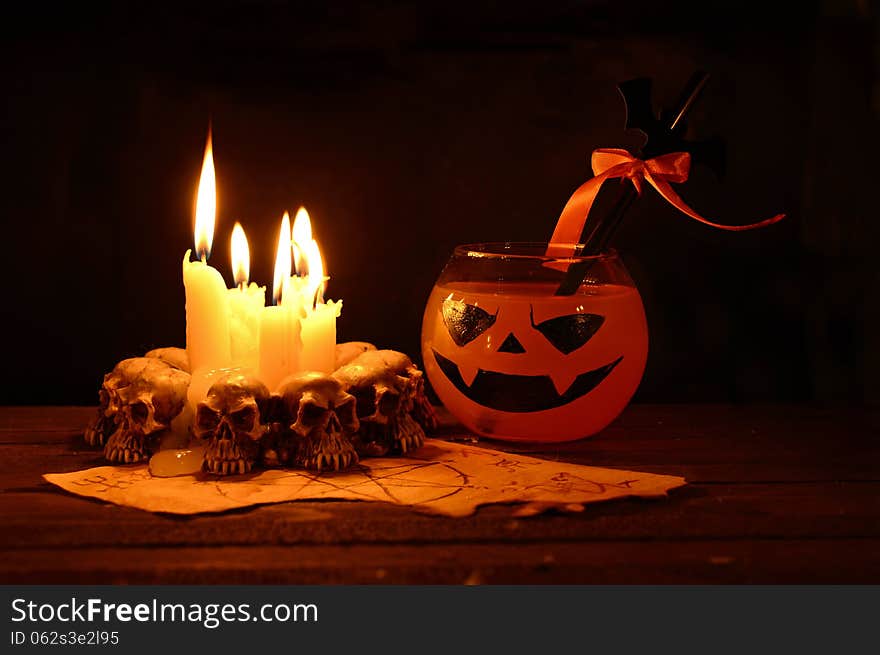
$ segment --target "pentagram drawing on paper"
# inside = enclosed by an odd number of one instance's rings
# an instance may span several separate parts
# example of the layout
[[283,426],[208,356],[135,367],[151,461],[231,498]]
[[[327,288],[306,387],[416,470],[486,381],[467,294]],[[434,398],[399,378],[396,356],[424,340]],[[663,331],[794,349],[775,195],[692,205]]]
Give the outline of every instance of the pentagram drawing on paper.
[[277,485],[295,487],[294,494],[308,493],[309,497],[347,498],[368,501],[383,501],[397,504],[416,505],[435,503],[461,493],[472,486],[468,475],[448,462],[409,457],[389,459],[368,459],[348,471],[340,473],[321,474],[299,471],[288,471],[286,476],[275,479]]

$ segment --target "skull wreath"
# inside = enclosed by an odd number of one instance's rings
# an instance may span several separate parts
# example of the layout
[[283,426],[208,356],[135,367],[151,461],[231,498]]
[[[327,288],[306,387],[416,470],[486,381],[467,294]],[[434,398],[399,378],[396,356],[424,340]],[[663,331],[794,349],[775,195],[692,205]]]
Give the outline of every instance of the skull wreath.
[[[295,373],[284,380],[273,394],[258,377],[240,370],[225,372],[210,385],[204,400],[196,405],[194,416],[186,404],[191,378],[185,349],[165,348],[150,351],[146,356],[122,360],[104,377],[97,414],[85,431],[86,442],[104,447],[105,456],[110,462],[128,463],[147,459],[172,437],[190,436],[204,445],[203,470],[216,475],[248,474],[258,463],[265,467],[296,467],[319,471],[341,471],[359,462],[359,456],[378,456],[410,452],[424,443],[425,429],[436,427],[436,414],[425,395],[423,374],[405,354],[389,350],[380,350],[364,341],[337,345],[337,369],[332,375],[316,372]],[[188,434],[178,433],[184,424]]]

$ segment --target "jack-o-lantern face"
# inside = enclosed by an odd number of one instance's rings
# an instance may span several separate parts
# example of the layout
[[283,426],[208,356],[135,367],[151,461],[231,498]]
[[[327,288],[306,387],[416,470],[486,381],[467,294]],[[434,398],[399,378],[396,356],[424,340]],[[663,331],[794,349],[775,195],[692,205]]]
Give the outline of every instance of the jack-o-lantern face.
[[[597,368],[580,373],[572,381],[570,372],[565,368],[538,375],[508,373],[479,368],[470,383],[466,382],[457,364],[434,349],[433,353],[440,369],[458,391],[467,398],[490,409],[511,412],[535,412],[562,406],[588,393],[604,380],[624,357],[620,356],[613,361]],[[509,330],[495,352],[513,355],[528,355],[531,349],[538,354],[538,360],[546,363],[547,347],[533,332],[537,332],[557,352],[567,355],[584,346],[604,323],[605,317],[597,314],[579,313],[557,316],[535,323],[533,304],[529,304],[529,325],[505,325],[501,332]],[[496,325],[500,310],[493,315],[478,306],[448,298],[443,301],[440,310],[443,322],[453,342],[459,347],[463,347]],[[516,305],[505,307],[505,313],[516,313]],[[529,351],[523,344],[523,340],[531,341]],[[522,330],[529,329],[528,336]]]
[[579,436],[586,436],[582,426],[601,423],[604,415],[615,412],[599,429],[612,420],[632,396],[643,372],[647,351],[647,335],[643,309],[637,291],[631,287],[617,287],[614,293],[568,296],[481,293],[470,287],[457,292],[437,289],[429,302],[423,327],[423,355],[430,382],[446,406],[463,422],[481,433],[509,437],[529,423],[543,422],[548,433],[571,430]]

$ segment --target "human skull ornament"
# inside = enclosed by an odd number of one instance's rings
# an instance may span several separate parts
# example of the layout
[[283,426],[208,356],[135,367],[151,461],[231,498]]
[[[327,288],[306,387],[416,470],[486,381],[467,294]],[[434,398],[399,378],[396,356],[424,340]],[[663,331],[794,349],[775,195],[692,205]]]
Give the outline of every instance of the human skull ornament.
[[107,396],[107,404],[101,429],[106,429],[107,414],[112,412],[115,429],[107,439],[104,449],[105,458],[112,462],[126,463],[137,462],[147,458],[156,447],[156,437],[170,426],[171,422],[184,408],[190,375],[161,360],[153,358],[133,358],[119,363],[109,375],[102,390]]
[[132,384],[147,364],[146,358],[129,358],[121,361],[108,373],[104,376],[102,385],[99,391],[99,407],[95,418],[84,431],[84,438],[89,445],[103,447],[107,440],[116,428],[116,416],[120,407],[119,390]]
[[256,377],[236,372],[225,375],[219,379],[209,388],[206,399],[197,405],[194,429],[195,436],[206,444],[204,468],[208,472],[221,475],[242,474],[250,472],[260,453],[260,440],[266,431],[261,419],[270,397],[267,387]]
[[189,358],[186,350],[178,347],[165,347],[163,348],[158,348],[148,351],[144,356],[148,358],[155,358],[164,361],[174,367],[186,372],[191,373]]
[[335,348],[335,370],[349,363],[364,352],[376,350],[376,346],[367,342],[355,341],[338,343]]
[[425,434],[423,428],[410,416],[415,390],[411,379],[396,372],[402,361],[394,351],[367,351],[334,373],[334,377],[357,399],[357,414],[361,427],[355,440],[356,447],[362,455],[382,456],[391,451],[405,453],[421,446],[424,442]]
[[380,359],[397,375],[406,379],[406,395],[409,406],[407,411],[425,431],[434,430],[438,425],[438,420],[436,412],[425,391],[425,381],[423,372],[418,368],[406,354],[391,350],[378,350],[375,355],[366,355],[364,361]]
[[351,439],[359,427],[355,397],[345,391],[341,383],[333,377],[317,372],[307,372],[290,376],[281,382],[279,389],[290,422],[288,427],[299,439],[299,446],[293,459],[294,463],[303,468],[320,471],[330,469],[338,471],[349,467],[359,460]]
[[99,407],[95,417],[84,431],[84,437],[87,444],[102,447],[116,428],[116,416],[121,405],[118,392],[122,388],[131,385],[148,364],[147,359],[157,359],[189,374],[189,364],[186,350],[179,348],[170,347],[153,349],[143,357],[125,359],[118,363],[113,370],[105,375],[99,393]]

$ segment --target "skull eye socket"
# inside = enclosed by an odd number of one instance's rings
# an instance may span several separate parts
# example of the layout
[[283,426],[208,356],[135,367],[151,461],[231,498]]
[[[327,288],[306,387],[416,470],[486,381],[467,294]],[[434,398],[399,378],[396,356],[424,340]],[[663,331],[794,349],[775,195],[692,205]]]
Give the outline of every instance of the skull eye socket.
[[257,410],[253,407],[246,407],[235,412],[230,415],[230,421],[233,427],[236,431],[247,432],[253,429],[254,425],[257,420]]
[[458,301],[450,299],[444,301],[441,308],[441,312],[444,323],[451,337],[456,345],[461,347],[472,341],[491,327],[497,319],[497,311],[494,316],[481,308]]
[[311,425],[319,422],[324,416],[327,410],[320,406],[310,402],[306,402],[302,407],[301,420],[304,424]]
[[197,411],[196,422],[200,429],[207,431],[215,431],[219,423],[220,418],[219,414],[206,405],[203,404],[198,407]]
[[356,404],[354,400],[350,400],[343,403],[335,408],[335,413],[343,425],[349,425],[355,422],[355,418],[356,410],[355,406]]
[[380,394],[378,405],[378,410],[381,415],[388,416],[396,413],[400,399],[400,395],[393,391],[387,390]]
[[560,316],[535,324],[532,309],[530,316],[532,327],[539,331],[555,348],[564,354],[568,354],[584,345],[598,330],[604,322],[604,316],[587,313]]
[[138,423],[145,423],[149,416],[149,409],[145,402],[141,401],[136,401],[130,405],[130,412],[132,420]]
[[373,387],[367,387],[361,389],[349,391],[355,396],[356,402],[356,411],[358,418],[366,417],[372,414],[374,410],[374,406],[376,399],[375,391]]

